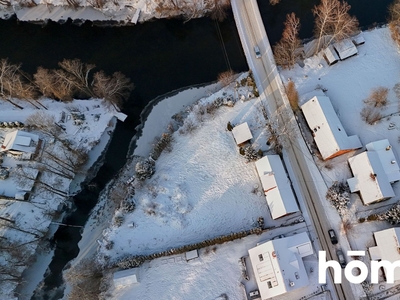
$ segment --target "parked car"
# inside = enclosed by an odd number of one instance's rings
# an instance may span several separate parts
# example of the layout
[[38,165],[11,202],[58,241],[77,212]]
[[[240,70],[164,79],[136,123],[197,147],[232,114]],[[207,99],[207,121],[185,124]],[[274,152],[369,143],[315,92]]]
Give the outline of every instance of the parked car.
[[333,229],[329,229],[331,230],[328,230],[328,233],[331,241],[334,245],[338,243],[338,241],[335,231]]
[[261,58],[261,54],[260,50],[258,46],[254,46],[254,50],[256,55],[256,58]]
[[340,265],[341,265],[342,268],[345,268],[347,263],[342,250],[340,249],[339,248],[336,252],[337,257]]

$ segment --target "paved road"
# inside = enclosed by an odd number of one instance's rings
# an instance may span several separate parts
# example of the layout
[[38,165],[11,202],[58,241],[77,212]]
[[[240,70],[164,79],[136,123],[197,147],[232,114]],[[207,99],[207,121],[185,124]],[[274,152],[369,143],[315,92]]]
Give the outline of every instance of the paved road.
[[[258,87],[261,88],[260,93],[261,97],[265,97],[270,112],[276,112],[278,107],[280,112],[277,116],[279,126],[285,126],[285,124],[293,124],[298,129],[296,122],[287,100],[282,92],[283,87],[273,59],[272,52],[258,8],[256,0],[232,0],[232,5],[239,33],[246,56],[250,67],[254,74]],[[300,187],[305,204],[312,221],[314,228],[319,240],[321,249],[327,251],[327,260],[336,260],[335,248],[331,244],[329,237],[327,236],[328,226],[325,213],[319,198],[319,194],[305,156],[305,153],[309,154],[304,141],[298,138],[290,138],[287,142],[287,155]],[[332,293],[333,298],[342,299],[354,299],[353,293],[350,285],[346,282],[341,285],[337,284],[333,285],[335,290]],[[263,56],[259,60],[255,56],[254,49],[254,45],[258,45]],[[331,268],[327,279],[333,282]]]

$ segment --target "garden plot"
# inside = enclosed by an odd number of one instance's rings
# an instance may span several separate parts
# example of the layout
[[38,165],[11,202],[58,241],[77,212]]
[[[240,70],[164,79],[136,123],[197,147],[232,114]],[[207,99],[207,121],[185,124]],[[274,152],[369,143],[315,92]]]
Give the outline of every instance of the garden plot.
[[235,100],[241,95],[249,95],[238,87],[234,89],[232,85],[207,98],[202,99],[195,105],[191,107],[182,126],[172,134],[172,150],[161,154],[155,165],[155,173],[152,178],[144,181],[131,199],[136,205],[136,210],[128,214],[117,211],[116,216],[121,216],[118,223],[105,230],[101,251],[102,255],[110,257],[114,260],[126,255],[142,255],[154,253],[231,233],[254,228],[259,217],[265,218],[265,227],[276,226],[289,221],[290,216],[276,221],[272,220],[263,194],[254,163],[247,161],[245,157],[239,154],[239,148],[227,126],[229,121],[233,126],[247,122],[254,138],[251,141],[253,148],[267,153],[270,149],[266,144],[269,135],[265,130],[265,123],[259,98],[242,101],[237,101],[234,107],[223,105],[216,109],[206,110],[203,106],[215,101],[219,98]]

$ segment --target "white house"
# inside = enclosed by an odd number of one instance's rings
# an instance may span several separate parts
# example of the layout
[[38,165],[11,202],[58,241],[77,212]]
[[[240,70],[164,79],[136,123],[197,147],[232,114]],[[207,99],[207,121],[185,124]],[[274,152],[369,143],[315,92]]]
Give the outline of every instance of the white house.
[[299,211],[299,209],[294,195],[292,189],[290,181],[283,166],[281,159],[278,155],[267,155],[255,162],[256,167],[271,214],[272,218],[276,219],[295,212]]
[[115,272],[113,276],[113,281],[114,285],[116,288],[125,286],[133,284],[139,283],[139,268],[131,268],[133,269],[129,269]]
[[323,55],[324,59],[327,61],[328,65],[332,65],[339,61],[339,57],[336,51],[333,47],[334,46],[330,45],[324,50]]
[[373,151],[377,153],[384,170],[390,183],[393,183],[400,180],[400,169],[394,154],[392,147],[387,139],[376,141],[366,144],[366,149],[369,151]]
[[388,139],[384,139],[366,144],[366,151],[348,159],[348,161],[354,177],[347,180],[350,188],[351,192],[359,192],[363,202],[366,205],[388,199],[395,196],[391,183],[393,183],[400,180],[400,169]]
[[232,129],[232,133],[237,144],[238,145],[239,145],[253,138],[253,137],[250,130],[248,125],[247,122],[246,122],[236,126]]
[[336,50],[340,58],[340,60],[343,60],[357,54],[359,52],[358,51],[351,39],[345,39],[339,42],[336,42],[333,46]]
[[36,151],[39,140],[39,136],[31,133],[19,130],[9,133],[5,136],[4,141],[0,148],[0,152],[9,152],[16,155],[25,154],[29,155],[29,159]]
[[313,133],[314,139],[323,159],[326,160],[345,153],[363,147],[357,135],[348,136],[339,119],[328,97],[324,95],[313,96],[313,97],[301,106],[304,115],[309,127]]
[[309,280],[302,258],[313,254],[313,248],[307,233],[305,232],[288,237],[269,241],[248,250],[249,256],[253,270],[262,299],[268,299],[296,290],[309,284]]
[[395,196],[394,192],[379,158],[378,153],[371,151],[366,151],[348,159],[348,161],[354,177],[347,180],[347,182],[350,188],[351,192],[359,192],[363,203],[366,205],[388,199]]
[[[368,248],[371,260],[385,260],[393,263],[400,260],[400,251],[399,253],[400,245],[399,241],[400,239],[400,228],[390,228],[385,230],[374,232],[374,237],[376,244],[376,246]],[[400,268],[394,268],[394,281],[400,280]],[[386,269],[382,268],[385,273]]]

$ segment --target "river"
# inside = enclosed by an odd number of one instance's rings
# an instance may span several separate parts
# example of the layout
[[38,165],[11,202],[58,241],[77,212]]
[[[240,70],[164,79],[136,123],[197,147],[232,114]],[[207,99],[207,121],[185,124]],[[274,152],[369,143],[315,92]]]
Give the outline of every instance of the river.
[[[196,19],[184,24],[181,20],[158,20],[134,26],[118,27],[95,27],[87,22],[79,27],[69,22],[62,25],[50,22],[45,27],[19,22],[14,19],[6,21],[0,19],[0,38],[2,42],[0,49],[0,58],[8,57],[13,63],[21,62],[25,71],[33,74],[38,66],[54,69],[63,58],[79,58],[85,62],[94,64],[108,73],[120,71],[132,79],[136,87],[125,106],[124,111],[129,117],[125,122],[118,124],[106,155],[104,164],[92,182],[98,186],[96,190],[85,189],[73,199],[77,209],[74,213],[64,219],[64,223],[84,226],[91,208],[96,204],[99,193],[124,164],[131,139],[135,133],[135,127],[139,124],[141,111],[150,100],[167,92],[186,86],[214,81],[219,73],[231,67],[237,73],[248,69],[231,13],[228,19],[218,25],[208,18]],[[259,0],[260,10],[272,45],[279,40],[286,14],[295,11],[302,23],[300,34],[301,38],[309,38],[312,34],[312,17],[311,8],[319,2],[315,0],[284,0],[278,5],[271,7],[266,0]],[[55,294],[50,291],[59,287],[62,281],[61,272],[65,265],[78,254],[77,244],[81,238],[79,229],[68,227],[61,227],[54,237],[55,255],[50,265],[51,275],[46,277],[44,288],[45,299],[59,299],[63,293],[62,288]],[[373,23],[380,23],[386,20],[386,7],[392,1],[386,0],[349,0],[352,7],[351,13],[357,15],[361,26],[366,27]],[[43,299],[41,295],[32,299]],[[223,40],[222,44],[219,32]]]

